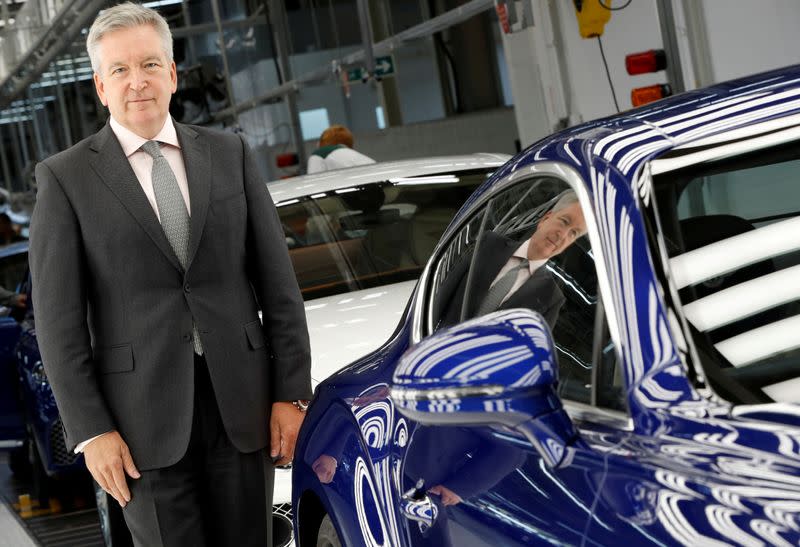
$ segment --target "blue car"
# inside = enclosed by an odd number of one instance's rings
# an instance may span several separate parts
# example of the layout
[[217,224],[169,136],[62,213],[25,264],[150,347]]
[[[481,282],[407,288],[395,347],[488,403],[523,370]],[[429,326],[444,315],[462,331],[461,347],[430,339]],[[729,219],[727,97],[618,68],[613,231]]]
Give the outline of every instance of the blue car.
[[475,192],[444,233],[427,264],[397,330],[383,346],[319,384],[301,431],[294,458],[293,491],[294,523],[299,546],[509,546],[543,544],[594,545],[797,545],[800,540],[800,257],[800,65],[691,92],[555,134],[516,155]]
[[[20,459],[33,465],[34,474],[53,477],[67,476],[85,471],[82,458],[78,455],[69,453],[64,442],[61,422],[49,384],[45,375],[39,353],[33,318],[28,305],[28,310],[10,309],[0,310],[0,374],[3,380],[0,386],[0,447],[15,452],[12,461],[17,468]],[[3,247],[0,251],[0,286],[30,295],[27,270],[28,248],[27,240]]]

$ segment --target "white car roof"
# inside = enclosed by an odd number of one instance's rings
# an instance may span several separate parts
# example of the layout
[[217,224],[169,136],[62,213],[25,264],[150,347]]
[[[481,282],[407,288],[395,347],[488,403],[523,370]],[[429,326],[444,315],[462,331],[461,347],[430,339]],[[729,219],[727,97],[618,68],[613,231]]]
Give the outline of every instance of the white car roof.
[[276,203],[317,193],[332,191],[357,185],[384,181],[392,178],[413,177],[485,168],[499,167],[512,157],[505,154],[477,153],[468,155],[432,157],[384,162],[273,181],[267,183],[270,194]]

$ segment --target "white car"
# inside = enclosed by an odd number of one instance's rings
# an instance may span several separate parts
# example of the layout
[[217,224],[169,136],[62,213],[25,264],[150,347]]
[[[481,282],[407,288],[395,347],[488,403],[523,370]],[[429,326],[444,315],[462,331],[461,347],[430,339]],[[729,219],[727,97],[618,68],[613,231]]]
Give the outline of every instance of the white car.
[[[446,226],[473,191],[511,157],[503,154],[474,154],[379,163],[271,182],[267,185],[282,222],[290,255],[304,299],[311,345],[313,387],[343,366],[379,347],[393,332],[422,270]],[[292,531],[290,512],[291,488],[291,469],[283,468],[276,471],[273,505],[276,547],[290,544]]]

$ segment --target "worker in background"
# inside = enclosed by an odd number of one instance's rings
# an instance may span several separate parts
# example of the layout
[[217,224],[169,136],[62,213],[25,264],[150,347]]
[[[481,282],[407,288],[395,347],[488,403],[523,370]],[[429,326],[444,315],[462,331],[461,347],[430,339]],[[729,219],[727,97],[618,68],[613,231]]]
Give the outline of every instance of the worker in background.
[[307,173],[310,174],[350,167],[375,163],[374,160],[365,155],[353,150],[353,135],[345,126],[335,125],[328,128],[321,134],[318,147],[309,158],[307,166]]

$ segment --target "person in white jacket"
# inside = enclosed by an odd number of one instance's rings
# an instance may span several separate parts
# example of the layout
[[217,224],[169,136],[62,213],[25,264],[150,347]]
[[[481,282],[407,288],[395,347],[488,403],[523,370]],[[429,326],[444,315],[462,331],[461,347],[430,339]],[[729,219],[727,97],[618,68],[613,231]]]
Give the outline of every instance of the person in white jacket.
[[310,174],[350,167],[375,163],[374,160],[365,155],[353,150],[353,135],[345,126],[335,125],[326,129],[320,137],[318,147],[309,158],[307,166],[307,173]]

